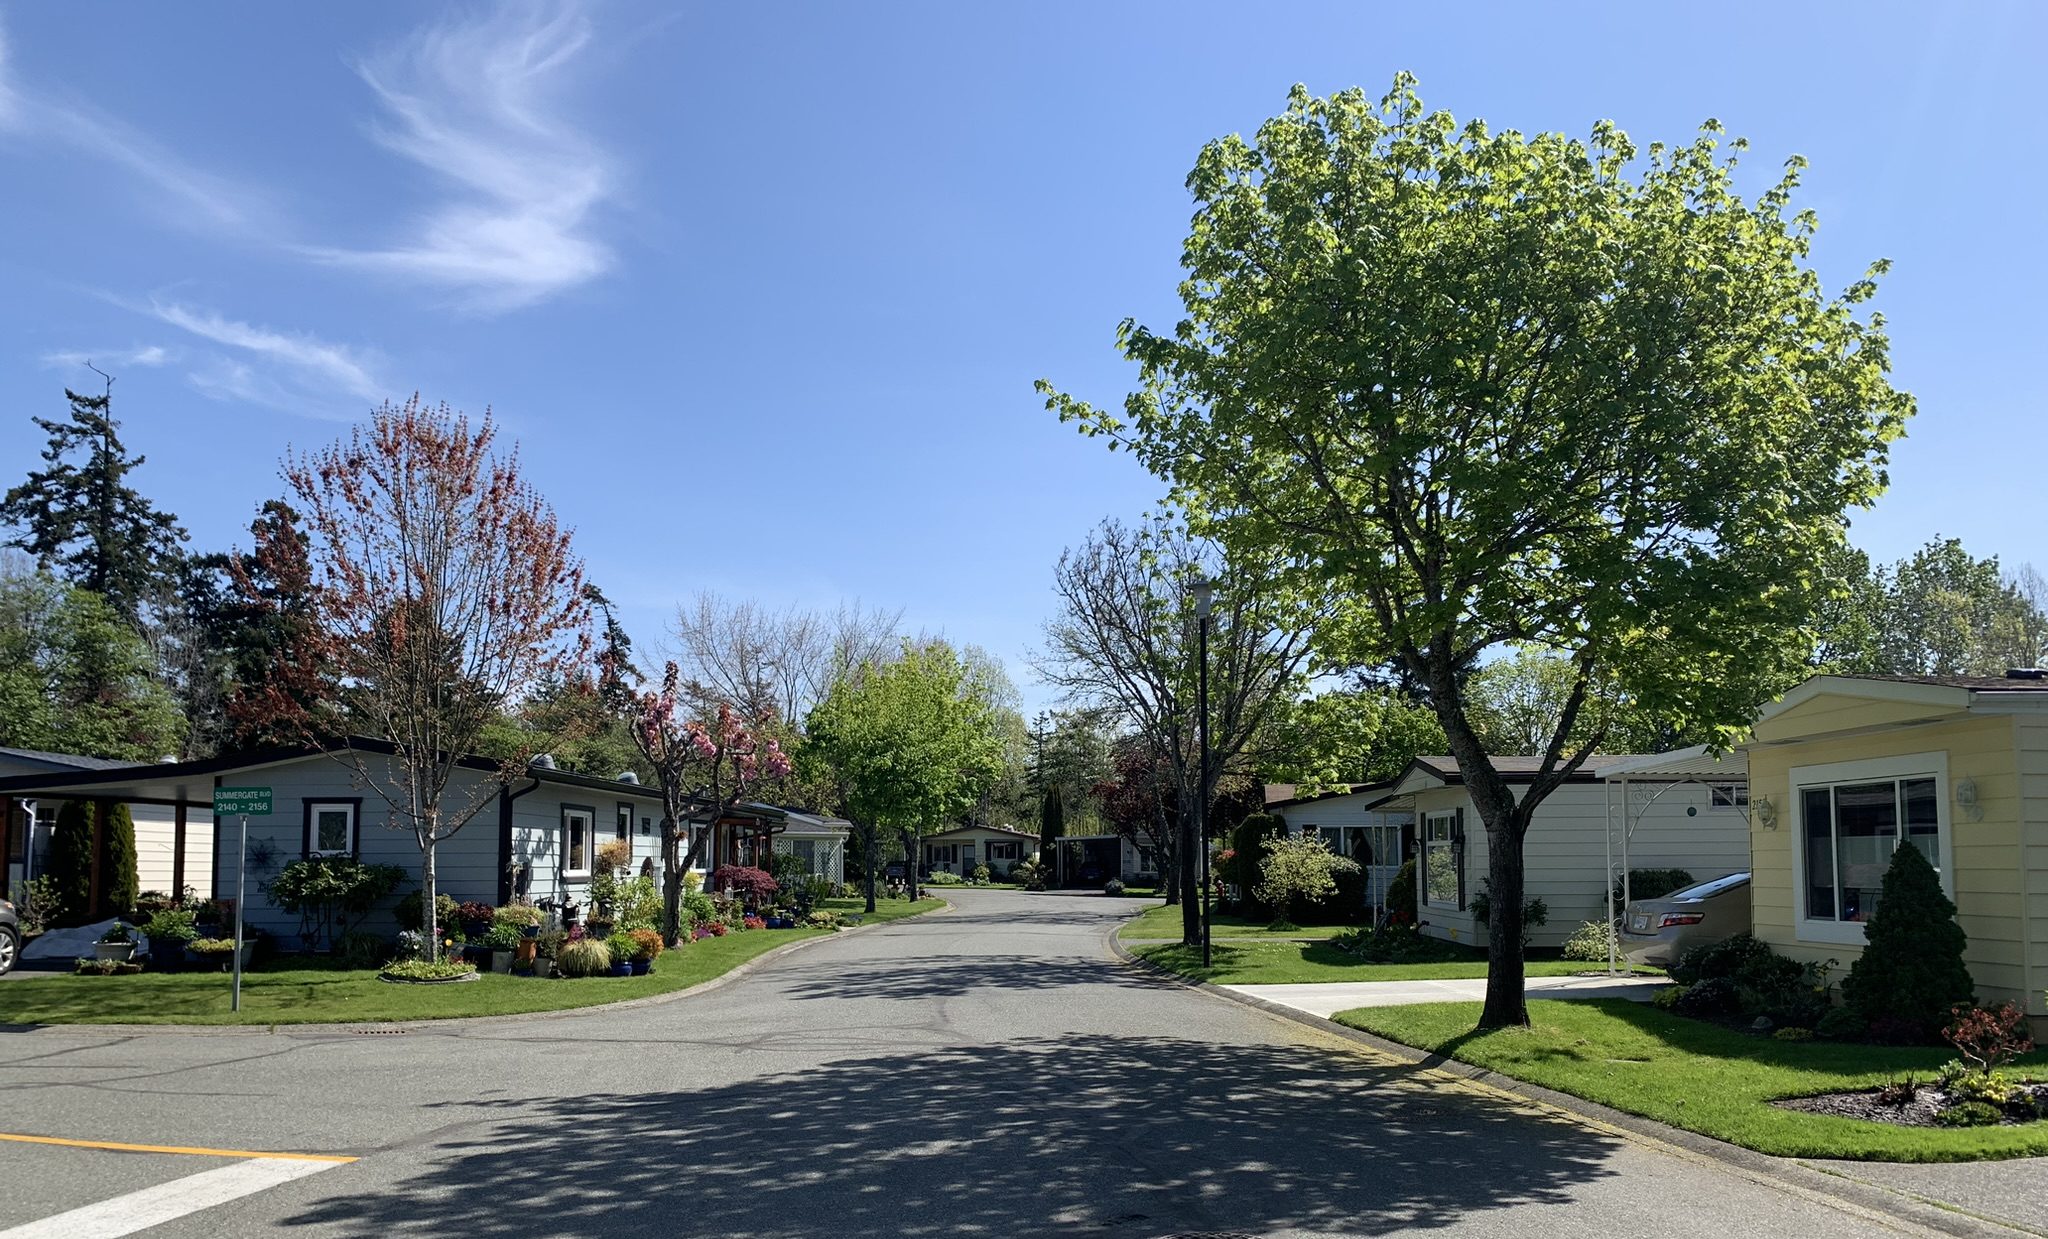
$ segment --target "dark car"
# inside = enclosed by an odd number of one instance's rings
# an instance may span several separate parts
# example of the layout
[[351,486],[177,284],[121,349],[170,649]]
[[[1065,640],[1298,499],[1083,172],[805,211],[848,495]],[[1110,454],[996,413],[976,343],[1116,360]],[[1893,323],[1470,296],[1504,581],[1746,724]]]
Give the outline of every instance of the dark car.
[[1750,930],[1750,873],[1742,872],[1699,883],[1656,899],[1631,901],[1624,912],[1617,942],[1628,961],[1668,969],[1688,948],[1720,941]]
[[0,898],[0,975],[4,975],[13,969],[20,955],[21,938],[18,915],[15,904]]

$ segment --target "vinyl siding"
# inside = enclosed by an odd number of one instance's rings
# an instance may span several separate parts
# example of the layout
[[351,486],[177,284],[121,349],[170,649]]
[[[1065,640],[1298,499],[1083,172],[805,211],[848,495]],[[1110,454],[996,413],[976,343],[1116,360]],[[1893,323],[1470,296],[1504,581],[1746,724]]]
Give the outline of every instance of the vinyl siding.
[[[1752,915],[1757,935],[1787,955],[1810,961],[1836,960],[1838,978],[1862,954],[1859,945],[1801,941],[1796,921],[1795,852],[1799,842],[1791,771],[1801,767],[1928,754],[1944,755],[1948,775],[1939,810],[1951,842],[1952,870],[1946,877],[1969,943],[1964,957],[1983,999],[2025,1001],[2031,1013],[2042,1014],[2040,986],[2027,972],[2028,893],[2048,877],[2048,747],[2048,737],[2037,724],[2004,716],[1979,716],[1794,742],[1752,746],[1749,750],[1752,806],[1768,796],[1778,813],[1772,829],[1752,813],[1752,845],[1756,860]],[[1825,716],[1829,726],[1843,731],[1881,726],[1897,713],[1891,703],[1874,703],[1867,715],[1839,708]],[[1981,815],[1972,821],[1955,804],[1955,787],[1965,779],[1975,783]],[[2039,772],[2026,781],[2031,804],[2023,809],[2020,744],[2031,745],[2025,762]],[[2037,841],[2023,850],[2021,824],[2023,812]]]
[[[167,805],[130,805],[135,828],[137,851],[138,890],[172,893],[174,870],[175,809]],[[187,811],[185,882],[201,898],[212,897],[211,854],[213,827],[211,814],[201,808]]]
[[[1555,790],[1538,808],[1524,844],[1526,896],[1545,900],[1547,923],[1532,930],[1529,944],[1539,948],[1557,948],[1585,922],[1606,919],[1609,849],[1608,791],[1603,783],[1570,783]],[[1702,783],[1636,783],[1636,824],[1628,845],[1627,868],[1683,868],[1701,880],[1743,870],[1749,865],[1749,840],[1740,810],[1712,807],[1710,788]],[[1418,833],[1425,813],[1464,809],[1466,834],[1465,883],[1468,904],[1487,878],[1488,838],[1475,806],[1463,788],[1447,787],[1416,795]],[[1483,943],[1487,934],[1468,911],[1431,906],[1425,901],[1419,906],[1425,933],[1459,942]],[[1618,789],[1614,795],[1613,874],[1622,870]]]
[[2019,895],[2021,915],[2026,931],[2022,949],[2025,969],[2025,994],[2030,1012],[2043,1014],[2043,990],[2048,987],[2048,720],[2019,715],[2015,720],[2015,767],[2023,865]]

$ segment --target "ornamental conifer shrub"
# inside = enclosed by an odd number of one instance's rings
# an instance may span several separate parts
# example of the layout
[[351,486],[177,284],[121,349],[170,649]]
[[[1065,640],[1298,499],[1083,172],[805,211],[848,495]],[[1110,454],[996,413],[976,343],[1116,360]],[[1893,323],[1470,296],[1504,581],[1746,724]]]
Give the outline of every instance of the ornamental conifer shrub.
[[96,918],[127,914],[133,909],[139,894],[137,845],[132,814],[126,803],[115,803],[105,809],[101,824],[102,876],[99,905],[95,910]]
[[1882,1020],[1922,1041],[1931,1041],[1957,1003],[1973,1003],[1974,984],[1962,957],[1968,939],[1956,920],[1956,907],[1943,891],[1937,873],[1916,846],[1899,845],[1883,878],[1878,906],[1865,925],[1867,946],[1850,971],[1842,989],[1847,1007],[1875,1025]]
[[68,926],[87,924],[92,918],[91,870],[93,849],[91,811],[85,802],[70,799],[60,806],[52,834],[46,872],[54,884],[57,909],[56,924]]

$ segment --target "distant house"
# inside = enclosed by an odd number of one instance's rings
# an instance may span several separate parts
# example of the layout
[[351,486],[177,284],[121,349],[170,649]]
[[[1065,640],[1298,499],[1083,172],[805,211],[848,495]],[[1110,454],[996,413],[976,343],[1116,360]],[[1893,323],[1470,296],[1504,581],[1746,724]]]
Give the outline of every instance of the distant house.
[[1030,858],[1037,851],[1037,837],[1029,832],[994,826],[968,826],[955,828],[925,836],[921,847],[923,872],[945,872],[963,876],[971,875],[977,866],[986,864],[995,876],[1005,876],[1010,868]]
[[[82,798],[127,802],[135,827],[139,888],[173,894],[189,886],[200,898],[212,895],[210,859],[213,830],[210,800],[202,807],[149,802],[120,796],[65,797],[8,792],[0,809],[0,856],[5,856],[5,891],[43,872],[58,811],[65,799]],[[39,776],[63,777],[136,768],[137,763],[17,748],[0,748],[0,781]]]
[[1862,953],[1865,923],[1876,907],[1884,872],[1898,846],[1917,846],[1937,869],[1968,939],[1965,958],[1981,1000],[2020,1002],[2036,1018],[2044,1016],[2043,990],[2048,984],[2048,679],[2039,671],[2018,671],[2003,677],[1814,677],[1762,711],[1746,750],[1751,781],[1752,913],[1755,934],[1785,954],[1808,961],[1836,960],[1844,971]]
[[[394,822],[378,791],[359,784],[356,770],[329,754],[306,750],[274,750],[192,762],[44,770],[0,779],[0,795],[12,801],[74,798],[111,799],[211,821],[212,791],[217,786],[267,786],[273,790],[273,814],[250,819],[246,920],[292,944],[298,935],[298,920],[269,902],[262,884],[284,864],[303,857],[341,854],[418,871],[419,852],[411,830]],[[658,792],[628,777],[605,777],[562,769],[540,759],[501,790],[486,787],[497,762],[479,757],[462,759],[446,800],[452,806],[485,798],[484,808],[459,831],[437,846],[437,888],[459,899],[501,904],[518,894],[546,904],[584,904],[597,848],[610,839],[629,840],[635,870],[659,871],[662,811]],[[774,807],[749,805],[692,830],[709,830],[706,868],[716,863],[762,863],[789,814]],[[227,898],[234,895],[239,828],[233,820],[209,835],[210,847],[186,880]],[[348,742],[378,779],[389,779],[391,745],[359,737]],[[370,926],[381,932],[398,928],[386,917],[374,916]]]
[[[792,808],[783,808],[784,819],[772,834],[772,850],[777,855],[792,855],[804,860],[812,874],[838,884],[845,882],[845,857],[853,823],[843,819],[815,814]],[[747,806],[751,808],[766,808],[770,806]]]
[[[1526,896],[1545,901],[1548,920],[1529,934],[1533,946],[1557,947],[1584,922],[1605,919],[1610,879],[1628,868],[1681,868],[1701,879],[1742,871],[1749,866],[1746,776],[1741,761],[1690,751],[1644,756],[1595,755],[1539,805],[1524,844]],[[1395,780],[1330,797],[1294,799],[1267,806],[1296,830],[1313,827],[1348,855],[1362,843],[1371,852],[1375,876],[1385,882],[1389,855],[1417,859],[1418,917],[1424,934],[1467,943],[1485,941],[1486,927],[1475,920],[1472,905],[1488,873],[1488,839],[1455,758],[1421,756]],[[1520,796],[1542,766],[1539,756],[1497,756],[1493,765]]]
[[1147,885],[1158,882],[1159,868],[1157,853],[1152,847],[1141,845],[1117,833],[1096,835],[1065,835],[1056,840],[1050,864],[1049,884],[1065,888],[1097,888],[1113,877],[1132,885],[1141,882]]
[[1389,789],[1364,787],[1305,797],[1295,796],[1293,785],[1276,785],[1268,787],[1269,798],[1279,789],[1283,794],[1268,801],[1266,811],[1283,819],[1290,834],[1315,832],[1332,852],[1361,864],[1365,877],[1363,900],[1369,906],[1383,906],[1401,865],[1415,854],[1416,841],[1413,812],[1385,808]]

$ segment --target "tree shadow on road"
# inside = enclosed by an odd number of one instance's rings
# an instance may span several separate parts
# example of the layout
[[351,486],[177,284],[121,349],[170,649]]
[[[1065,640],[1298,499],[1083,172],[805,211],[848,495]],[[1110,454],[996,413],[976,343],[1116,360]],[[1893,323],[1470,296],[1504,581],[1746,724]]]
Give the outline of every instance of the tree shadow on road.
[[1153,1236],[1188,1230],[1299,1231],[1372,1235],[1443,1226],[1474,1213],[1567,1201],[1576,1188],[1607,1176],[1613,1138],[1482,1095],[1415,1083],[1406,1071],[1306,1047],[1286,1052],[1165,1037],[1094,1037],[1069,1043],[1030,1042],[843,1060],[699,1091],[446,1103],[456,1129],[407,1180],[361,1195],[338,1180],[290,1224],[335,1224],[359,1233],[480,1237],[521,1235],[994,1236],[1087,1233]]

